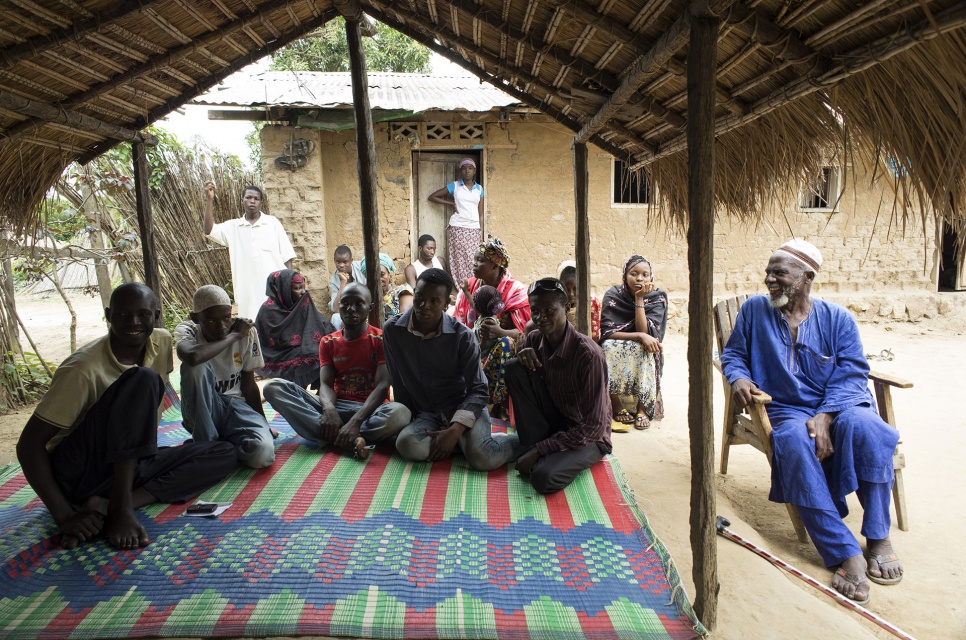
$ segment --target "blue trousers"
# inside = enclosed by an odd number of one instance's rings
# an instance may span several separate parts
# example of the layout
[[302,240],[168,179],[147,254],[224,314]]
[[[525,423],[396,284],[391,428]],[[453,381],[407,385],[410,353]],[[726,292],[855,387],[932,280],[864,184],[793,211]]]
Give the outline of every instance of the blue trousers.
[[[473,469],[484,471],[495,469],[517,458],[521,452],[518,435],[492,435],[492,422],[485,407],[471,429],[466,429],[459,438],[458,446]],[[432,440],[428,432],[446,429],[450,424],[442,424],[437,416],[427,413],[422,413],[399,433],[396,443],[397,450],[405,459],[415,461],[426,461],[430,455]]]
[[899,435],[895,429],[883,421],[870,406],[859,405],[839,411],[833,419],[830,433],[835,453],[829,458],[820,463],[815,453],[815,441],[807,435],[806,421],[814,415],[814,410],[776,404],[768,406],[768,414],[773,426],[772,440],[774,451],[770,499],[777,502],[790,502],[797,507],[805,528],[826,565],[834,566],[853,556],[861,554],[861,549],[855,537],[842,520],[848,513],[846,496],[855,491],[863,508],[862,536],[875,540],[888,538],[891,523],[889,507],[894,476],[892,458]]
[[[322,403],[318,396],[290,381],[275,379],[265,385],[262,391],[265,398],[286,420],[299,435],[322,446],[326,446],[330,443],[322,437],[320,422],[322,414]],[[370,444],[391,438],[400,432],[411,420],[411,411],[401,403],[388,402],[379,406],[360,427],[360,435]],[[344,423],[351,419],[362,407],[363,403],[337,399],[335,407]]]
[[266,418],[251,407],[240,397],[223,395],[217,392],[215,376],[210,362],[192,367],[182,362],[181,369],[182,403],[183,425],[192,435],[195,442],[206,442],[220,440],[229,442],[235,446],[239,461],[252,468],[270,467],[275,457],[273,438]]

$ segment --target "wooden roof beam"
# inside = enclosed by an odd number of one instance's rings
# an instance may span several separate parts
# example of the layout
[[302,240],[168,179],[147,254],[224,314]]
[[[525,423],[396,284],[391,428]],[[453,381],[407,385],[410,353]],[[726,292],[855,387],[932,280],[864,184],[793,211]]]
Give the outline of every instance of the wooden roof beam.
[[[298,0],[272,0],[255,11],[224,25],[217,31],[196,39],[188,44],[178,46],[161,55],[153,56],[145,62],[111,78],[107,81],[92,86],[88,91],[70,96],[64,104],[69,108],[91,100],[151,73],[173,65],[183,58],[197,52],[211,56],[205,49],[257,22],[261,13],[273,13]],[[229,65],[226,61],[219,59],[222,64]]]
[[[490,52],[483,48],[473,48],[472,53],[482,59],[488,65],[509,76],[515,76],[524,82],[538,87],[544,92],[550,95],[557,95],[557,88],[550,85],[524,68],[501,60],[497,54]],[[372,0],[372,6],[382,8],[387,10],[391,9],[395,14],[416,23],[421,19],[419,15],[397,5],[392,5],[389,0]],[[441,21],[433,30],[441,36],[456,43],[460,39],[445,28]]]
[[579,57],[571,55],[566,49],[515,28],[510,23],[495,15],[493,11],[470,0],[450,0],[450,6],[457,9],[489,26],[498,32],[531,48],[534,52],[547,54],[563,66],[571,67],[575,73],[585,78],[597,81],[603,86],[612,91],[620,84],[618,78],[606,70],[597,68],[591,63]]
[[[966,0],[934,15],[934,20],[923,20],[902,30],[861,46],[837,57],[831,69],[823,72],[816,69],[794,80],[765,97],[750,105],[748,113],[719,119],[715,127],[715,135],[719,136],[752,122],[795,100],[837,84],[848,78],[877,65],[921,43],[935,38],[943,34],[966,26]],[[657,153],[643,154],[630,168],[636,169],[683,150],[687,146],[686,135],[680,135],[663,144]]]
[[[621,84],[600,109],[578,133],[575,137],[575,143],[585,143],[590,137],[604,127],[625,103],[629,101],[646,80],[647,76],[663,66],[688,42],[690,34],[690,14],[684,11],[647,53],[639,57],[629,69]],[[717,0],[718,5],[724,4],[727,0]]]
[[[289,44],[306,33],[322,26],[336,16],[335,10],[328,10],[320,13],[318,17],[306,21],[297,27],[288,30],[278,39],[232,62],[228,67],[206,78],[175,97],[152,109],[135,124],[142,128],[164,117],[197,96],[207,91],[235,72]],[[86,163],[115,146],[114,142],[104,142],[93,146],[88,152],[77,160],[81,165]],[[258,12],[257,7],[254,12]]]
[[165,0],[127,0],[106,13],[69,25],[45,35],[32,38],[22,43],[8,48],[0,52],[0,70],[9,68],[21,60],[35,55],[48,48],[58,46],[66,42],[77,40],[84,36],[97,31],[107,24],[160,3]]
[[[436,53],[465,69],[476,76],[519,100],[523,103],[551,117],[559,123],[575,132],[580,129],[581,124],[558,109],[533,95],[526,93],[508,84],[501,82],[484,69],[472,64],[453,52],[449,47],[434,42],[436,27],[422,31],[392,17],[388,11],[400,16],[400,8],[398,4],[390,9],[372,8],[374,17],[385,24],[419,42]],[[627,160],[632,156],[626,151],[596,135],[591,140],[595,145],[619,159]]]
[[828,57],[805,44],[800,36],[792,30],[782,28],[773,22],[759,10],[750,8],[743,1],[736,1],[720,16],[724,22],[731,25],[741,34],[760,45],[780,60],[798,64],[806,64],[810,63],[823,70],[831,69],[832,63]]
[[[0,106],[41,121],[61,124],[84,131],[95,133],[115,141],[142,141],[152,136],[146,136],[138,131],[107,123],[85,115],[31,99],[0,89]],[[11,141],[8,137],[0,136],[0,144]]]
[[378,31],[376,27],[365,15],[360,4],[355,0],[332,0],[333,5],[338,12],[347,20],[356,20],[360,21],[361,35],[365,37],[374,37]]

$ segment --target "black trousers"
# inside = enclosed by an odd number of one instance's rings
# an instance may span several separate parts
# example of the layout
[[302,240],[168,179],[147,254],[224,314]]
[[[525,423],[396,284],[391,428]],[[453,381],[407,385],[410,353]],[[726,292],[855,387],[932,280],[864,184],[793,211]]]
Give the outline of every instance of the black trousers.
[[154,370],[144,367],[133,367],[123,373],[104,393],[85,415],[81,424],[50,453],[54,476],[65,496],[72,503],[79,504],[93,496],[110,497],[114,463],[134,459],[138,460],[132,489],[143,487],[161,502],[181,502],[196,496],[226,477],[238,463],[235,448],[228,442],[190,443],[176,447],[157,448],[157,410],[164,392],[163,380]]
[[[555,405],[539,372],[532,372],[519,362],[517,358],[510,359],[505,368],[505,381],[512,401],[517,431],[522,449],[528,451],[541,441],[560,431],[566,430],[570,427]],[[530,471],[530,481],[535,490],[542,494],[554,493],[567,487],[580,472],[598,462],[608,451],[605,443],[591,443],[581,448],[554,452],[540,457]]]

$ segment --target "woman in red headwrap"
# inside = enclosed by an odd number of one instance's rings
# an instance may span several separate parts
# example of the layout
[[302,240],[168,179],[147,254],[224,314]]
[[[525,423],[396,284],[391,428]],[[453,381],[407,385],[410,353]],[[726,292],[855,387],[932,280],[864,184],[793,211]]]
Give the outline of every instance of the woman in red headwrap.
[[[480,328],[480,342],[496,340],[491,349],[482,355],[488,380],[503,380],[503,366],[514,353],[516,339],[524,330],[531,316],[526,286],[514,278],[508,271],[510,256],[504,244],[496,237],[488,236],[486,243],[479,245],[474,260],[474,277],[469,278],[466,285],[458,294],[454,317],[470,327],[474,327],[480,311],[474,308],[472,301],[474,295],[480,287],[487,285],[496,288],[502,296],[503,308],[495,315],[496,322],[483,324]],[[491,400],[497,413],[506,399],[506,388],[500,383],[491,394]]]

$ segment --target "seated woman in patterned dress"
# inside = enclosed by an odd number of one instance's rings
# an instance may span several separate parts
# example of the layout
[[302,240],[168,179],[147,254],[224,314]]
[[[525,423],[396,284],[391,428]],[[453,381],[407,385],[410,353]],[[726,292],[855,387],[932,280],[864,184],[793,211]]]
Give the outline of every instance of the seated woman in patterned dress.
[[[613,431],[627,431],[632,422],[636,430],[648,429],[651,420],[663,418],[663,401],[661,396],[660,381],[663,364],[662,342],[666,331],[668,302],[666,293],[655,286],[650,262],[640,255],[631,255],[624,267],[622,284],[609,289],[603,298],[601,321],[601,344],[607,358],[610,396],[614,414]],[[631,415],[622,405],[621,396],[633,396],[636,400],[636,415]]]

